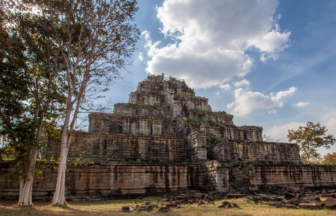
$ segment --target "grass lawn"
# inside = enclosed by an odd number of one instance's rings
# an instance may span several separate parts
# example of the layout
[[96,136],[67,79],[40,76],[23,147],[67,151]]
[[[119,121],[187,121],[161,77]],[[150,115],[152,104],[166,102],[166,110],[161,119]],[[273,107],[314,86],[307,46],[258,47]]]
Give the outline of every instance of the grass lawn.
[[[216,201],[215,206],[212,204],[207,204],[199,206],[197,204],[183,205],[179,208],[171,208],[171,211],[167,213],[157,213],[157,208],[150,212],[133,212],[125,213],[121,212],[121,207],[127,205],[131,207],[137,205],[132,201],[136,201],[140,205],[144,204],[144,202],[149,201],[156,205],[157,202],[157,197],[148,197],[141,200],[122,200],[100,201],[85,201],[69,202],[67,206],[63,207],[49,205],[52,202],[34,202],[34,207],[20,207],[16,205],[17,201],[0,201],[0,215],[30,215],[34,216],[47,215],[86,215],[90,216],[97,215],[135,215],[139,216],[144,215],[165,215],[176,216],[180,215],[199,216],[203,215],[208,216],[218,215],[223,216],[227,215],[242,216],[256,215],[261,216],[287,215],[292,216],[300,215],[305,216],[336,215],[336,210],[328,210],[324,209],[316,210],[292,209],[278,209],[261,202],[257,204],[248,201],[244,198],[240,199],[226,199],[229,203],[234,202],[238,204],[240,208],[236,208],[226,209],[217,207],[224,201]],[[159,201],[159,206],[162,206]]]

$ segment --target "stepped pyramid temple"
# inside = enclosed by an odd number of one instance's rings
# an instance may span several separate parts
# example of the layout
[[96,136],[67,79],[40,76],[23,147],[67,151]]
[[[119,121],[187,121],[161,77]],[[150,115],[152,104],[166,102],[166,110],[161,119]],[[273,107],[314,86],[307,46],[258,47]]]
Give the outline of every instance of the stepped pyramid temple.
[[[69,152],[66,182],[66,200],[99,200],[160,194],[167,193],[177,190],[195,190],[227,193],[231,187],[247,190],[258,190],[262,186],[269,185],[306,187],[317,188],[330,188],[335,187],[336,174],[336,166],[301,165],[298,145],[290,143],[284,143],[264,142],[262,136],[262,127],[254,126],[236,126],[233,120],[234,116],[223,111],[213,112],[207,98],[196,96],[194,90],[188,87],[185,81],[170,77],[166,79],[163,74],[158,76],[150,75],[138,85],[136,91],[130,94],[128,103],[114,104],[114,113],[90,113],[89,118],[89,132],[76,132]],[[57,172],[57,164],[45,163],[42,175],[34,178],[33,199],[42,200],[50,200],[54,192]],[[47,145],[44,150],[43,155],[46,159],[59,158],[60,140],[49,137]],[[18,186],[8,185],[0,188],[0,199],[18,199]],[[0,166],[0,174],[4,175],[9,168],[5,165]]]

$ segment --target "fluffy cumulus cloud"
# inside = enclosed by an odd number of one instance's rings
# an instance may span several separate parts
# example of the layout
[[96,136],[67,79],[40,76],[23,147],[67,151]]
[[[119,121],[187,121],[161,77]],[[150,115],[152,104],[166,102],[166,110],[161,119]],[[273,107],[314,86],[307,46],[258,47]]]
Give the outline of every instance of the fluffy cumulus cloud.
[[259,109],[271,109],[277,107],[282,107],[283,103],[282,99],[289,96],[292,96],[296,89],[295,87],[291,87],[286,91],[280,91],[276,93],[277,94],[272,93],[269,95],[265,95],[259,92],[245,91],[244,89],[240,88],[239,88],[234,91],[235,101],[227,105],[228,109],[232,109],[232,113],[238,116],[244,116],[250,113],[254,110]]
[[233,83],[234,86],[236,87],[245,86],[243,85],[248,86],[250,85],[250,82],[248,80],[244,79],[240,81],[238,81]]
[[253,60],[244,52],[251,47],[259,49],[265,59],[286,48],[289,40],[290,32],[285,32],[281,31],[277,23],[279,16],[275,16],[275,12],[278,5],[278,0],[269,0],[265,1],[255,0],[234,1],[234,0],[223,1],[191,0],[166,0],[161,7],[157,7],[157,17],[162,23],[161,31],[165,36],[175,42],[164,46],[160,46],[160,41],[153,42],[150,38],[150,34],[146,31],[143,33],[147,42],[145,46],[150,57],[146,70],[150,74],[161,74],[163,73],[188,80],[188,84],[195,88],[207,88],[213,86],[217,86],[229,80],[234,76],[238,76],[242,77],[249,72],[253,64]]
[[309,105],[309,103],[305,102],[299,102],[299,103],[292,105],[295,107],[304,107]]
[[230,90],[231,88],[230,84],[220,84],[219,87],[224,91]]

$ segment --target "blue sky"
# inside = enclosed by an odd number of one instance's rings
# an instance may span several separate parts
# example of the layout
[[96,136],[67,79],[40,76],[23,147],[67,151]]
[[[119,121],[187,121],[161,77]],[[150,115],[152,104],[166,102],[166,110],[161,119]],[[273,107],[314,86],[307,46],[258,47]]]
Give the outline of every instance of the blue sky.
[[[124,81],[120,80],[111,87],[107,95],[114,103],[127,102],[129,93],[136,90],[137,83],[145,79],[148,73],[155,74],[165,73],[166,77],[172,76],[185,79],[187,84],[195,88],[196,95],[208,97],[213,110],[223,110],[235,115],[234,121],[235,125],[255,125],[263,127],[265,133],[286,142],[287,129],[296,129],[308,121],[319,122],[326,126],[331,134],[336,135],[336,34],[336,1],[332,0],[317,1],[303,0],[292,1],[260,0],[235,1],[177,0],[139,0],[139,10],[135,18],[135,22],[142,33],[130,63],[122,73]],[[319,150],[322,155],[336,151],[336,145],[329,150],[323,149]]]

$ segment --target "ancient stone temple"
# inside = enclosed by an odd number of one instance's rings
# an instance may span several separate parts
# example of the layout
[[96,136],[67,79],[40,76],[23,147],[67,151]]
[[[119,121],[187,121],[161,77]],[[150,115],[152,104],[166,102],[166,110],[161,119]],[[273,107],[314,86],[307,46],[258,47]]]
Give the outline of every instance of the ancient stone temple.
[[[112,199],[118,197],[158,194],[180,189],[193,189],[209,191],[228,192],[230,186],[241,187],[251,190],[256,190],[263,185],[297,186],[312,187],[335,187],[336,171],[335,166],[320,166],[300,165],[299,147],[295,144],[264,142],[262,138],[262,128],[257,126],[236,126],[233,120],[234,116],[223,111],[213,112],[207,98],[195,96],[194,90],[188,87],[185,81],[170,77],[150,75],[138,85],[136,91],[131,93],[128,103],[115,104],[113,113],[90,113],[89,118],[89,132],[76,132],[68,156],[67,180],[66,184],[68,200],[77,200]],[[57,173],[53,164],[46,164],[41,178],[35,178],[33,198],[38,199],[50,199],[54,191]],[[59,157],[60,141],[50,138],[45,149],[44,157],[48,159]],[[2,198],[16,198],[18,189],[13,186],[0,189]],[[5,173],[7,168],[4,164],[0,169],[0,173]]]

